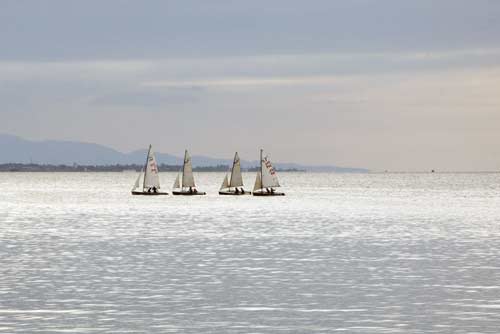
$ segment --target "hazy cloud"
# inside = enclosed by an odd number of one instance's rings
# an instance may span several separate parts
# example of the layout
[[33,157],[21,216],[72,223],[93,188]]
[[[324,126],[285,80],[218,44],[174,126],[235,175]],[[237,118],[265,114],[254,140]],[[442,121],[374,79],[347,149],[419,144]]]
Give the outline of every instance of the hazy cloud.
[[107,1],[92,0],[77,2],[54,0],[49,3],[32,1],[4,0],[0,5],[0,39],[2,43],[1,59],[100,59],[104,57],[127,59],[131,58],[183,56],[203,57],[210,56],[337,52],[353,51],[368,52],[390,50],[394,51],[411,50],[417,51],[480,48],[497,44],[500,25],[500,2],[491,0],[427,0],[411,1],[389,0],[359,0],[341,1],[321,0],[310,2],[291,0],[237,2],[220,0],[199,2],[195,0],[173,1],[152,0],[139,4],[133,0]]
[[126,106],[149,107],[157,107],[166,106],[172,104],[181,104],[198,102],[203,91],[200,87],[173,87],[171,86],[161,91],[143,91],[143,90],[119,92],[106,95],[98,96],[92,99],[91,104],[102,106]]

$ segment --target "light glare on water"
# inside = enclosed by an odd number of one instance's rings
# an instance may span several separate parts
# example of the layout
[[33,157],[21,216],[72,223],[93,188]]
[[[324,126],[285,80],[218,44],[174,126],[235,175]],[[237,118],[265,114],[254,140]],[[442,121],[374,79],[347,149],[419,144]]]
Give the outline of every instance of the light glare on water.
[[[497,333],[500,323],[500,174],[340,174],[280,173],[280,179],[288,196],[272,198],[245,196],[217,196],[222,173],[195,173],[197,184],[208,196],[130,196],[130,190],[137,175],[133,173],[0,173],[0,333],[62,332],[157,333],[179,332],[188,333],[329,333],[335,331],[351,333]],[[170,191],[175,174],[161,173],[162,190]],[[243,175],[247,190],[251,188],[255,177],[253,173]]]

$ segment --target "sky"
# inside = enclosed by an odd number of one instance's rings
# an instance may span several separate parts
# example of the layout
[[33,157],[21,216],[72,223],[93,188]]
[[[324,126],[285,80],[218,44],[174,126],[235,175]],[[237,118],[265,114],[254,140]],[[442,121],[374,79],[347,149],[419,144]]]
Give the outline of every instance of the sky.
[[238,150],[243,159],[256,160],[260,146],[264,148],[275,161],[368,168],[373,170],[414,171],[471,171],[500,170],[500,0],[350,0],[200,1],[54,0],[50,1],[0,0],[0,132],[34,140],[53,139],[82,141],[103,144],[125,152],[143,148],[152,143],[157,151],[181,155],[186,147],[193,153],[229,159]]

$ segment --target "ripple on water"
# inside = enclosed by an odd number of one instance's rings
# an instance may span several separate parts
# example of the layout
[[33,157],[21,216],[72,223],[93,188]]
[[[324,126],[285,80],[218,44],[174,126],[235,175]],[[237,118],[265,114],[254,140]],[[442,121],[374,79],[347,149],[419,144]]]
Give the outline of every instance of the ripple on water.
[[[315,333],[433,333],[468,332],[497,333],[500,326],[500,268],[498,261],[500,250],[500,174],[369,174],[365,175],[286,173],[281,176],[289,195],[282,198],[264,199],[251,197],[225,198],[215,195],[223,175],[218,173],[199,174],[198,184],[210,192],[208,196],[189,199],[171,196],[159,198],[133,198],[128,191],[135,176],[129,173],[39,174],[0,173],[0,183],[5,189],[0,195],[0,333],[46,332],[173,333],[274,333],[278,332]],[[163,173],[162,184],[170,184],[175,175]],[[253,175],[244,175],[246,183],[251,185]]]

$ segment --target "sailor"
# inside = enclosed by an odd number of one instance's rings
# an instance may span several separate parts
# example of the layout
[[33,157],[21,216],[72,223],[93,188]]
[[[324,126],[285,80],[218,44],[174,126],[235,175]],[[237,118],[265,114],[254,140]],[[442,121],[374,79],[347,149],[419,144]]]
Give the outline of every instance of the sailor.
[[189,193],[193,193],[193,191],[192,187],[189,187]]
[[152,188],[154,193],[157,193],[158,192],[156,187],[155,186]]
[[195,193],[197,193],[198,192],[196,188],[192,191]]
[[151,187],[149,188],[148,188],[147,192],[150,193],[151,193],[151,189],[152,191]]
[[235,188],[235,193],[238,194],[239,192],[238,188]]
[[275,189],[273,188],[271,188],[271,193],[274,193],[275,191]]

